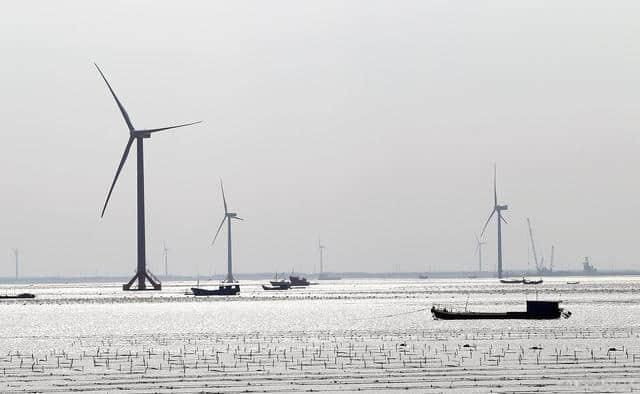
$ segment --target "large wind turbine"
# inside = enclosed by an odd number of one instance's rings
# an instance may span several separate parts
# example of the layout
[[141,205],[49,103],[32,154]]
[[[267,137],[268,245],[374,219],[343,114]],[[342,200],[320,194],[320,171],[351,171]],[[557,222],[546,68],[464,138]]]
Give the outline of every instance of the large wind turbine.
[[318,243],[320,258],[320,276],[322,276],[323,272],[323,255],[324,250],[326,247],[321,243],[320,238]]
[[487,242],[485,241],[481,241],[479,237],[476,235],[475,237],[477,242],[476,245],[477,245],[475,251],[478,255],[478,264],[479,264],[478,268],[478,272],[482,272],[482,246]]
[[213,245],[217,237],[220,232],[226,219],[228,225],[227,229],[228,233],[228,241],[227,245],[228,253],[228,272],[224,282],[229,283],[235,283],[236,281],[232,273],[232,252],[231,223],[232,219],[245,220],[237,216],[237,213],[233,213],[228,211],[222,180],[220,181],[223,200],[225,214],[217,230],[211,245]]
[[101,215],[103,218],[108,203],[119,175],[125,163],[134,140],[136,141],[137,161],[137,253],[137,262],[136,273],[132,279],[127,283],[123,285],[123,290],[132,290],[131,287],[137,279],[138,285],[137,290],[147,290],[146,285],[146,280],[148,280],[152,286],[152,290],[161,290],[161,282],[150,273],[146,268],[145,239],[144,187],[143,139],[150,138],[152,133],[196,124],[201,122],[196,122],[166,127],[151,129],[135,129],[127,112],[108,82],[98,65],[94,63],[100,74],[104,80],[118,107],[122,115],[129,130],[130,135],[123,154],[107,196]]
[[493,181],[494,187],[494,206],[492,211],[484,226],[480,236],[481,238],[484,233],[489,222],[495,213],[497,212],[497,223],[498,245],[498,278],[502,278],[502,241],[501,226],[502,222],[507,223],[503,217],[501,212],[508,209],[508,205],[498,205],[497,191],[496,170],[496,166],[494,163],[494,177]]

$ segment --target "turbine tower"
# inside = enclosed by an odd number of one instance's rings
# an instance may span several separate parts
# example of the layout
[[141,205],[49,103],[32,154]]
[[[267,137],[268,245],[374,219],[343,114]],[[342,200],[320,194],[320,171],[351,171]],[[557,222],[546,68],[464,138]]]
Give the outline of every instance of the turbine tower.
[[[127,158],[133,142],[136,141],[137,161],[137,263],[136,272],[132,279],[127,283],[123,285],[123,290],[132,290],[131,287],[137,279],[137,290],[161,290],[161,282],[146,268],[145,235],[144,185],[143,139],[150,138],[152,133],[196,124],[201,122],[196,122],[166,127],[151,129],[135,129],[127,112],[108,82],[98,65],[94,63],[97,69],[104,80],[122,115],[129,130],[129,138],[102,210],[101,217],[103,217],[115,185]],[[150,283],[153,289],[147,289],[146,284],[147,279]]]
[[320,258],[320,276],[322,276],[323,272],[323,252],[326,247],[323,245],[321,243],[320,238],[318,243]]
[[19,277],[19,249],[15,248],[14,247],[13,251],[15,258],[15,279],[17,280]]
[[228,272],[226,277],[223,282],[229,283],[233,283],[237,282],[233,276],[232,269],[232,250],[231,223],[232,219],[245,220],[237,216],[237,213],[233,213],[228,211],[222,180],[220,181],[223,200],[225,214],[217,230],[213,240],[212,245],[214,244],[217,237],[220,232],[226,219],[228,225],[227,229],[228,233],[227,247],[228,251],[228,267],[227,265]]
[[494,176],[493,180],[494,192],[494,206],[492,211],[484,226],[480,236],[481,238],[489,222],[495,213],[497,212],[497,229],[498,241],[497,239],[498,247],[498,265],[497,270],[498,278],[502,278],[502,239],[501,226],[502,222],[507,223],[503,217],[501,212],[508,209],[508,205],[498,205],[497,191],[496,170],[496,166],[494,163]]
[[165,280],[168,276],[168,253],[169,249],[166,247],[166,243],[167,242],[163,241],[163,256],[164,260],[165,276]]
[[478,272],[482,272],[482,246],[487,242],[485,241],[481,241],[479,237],[476,235],[475,237],[477,242],[475,251],[478,255],[478,264],[479,264],[478,268]]

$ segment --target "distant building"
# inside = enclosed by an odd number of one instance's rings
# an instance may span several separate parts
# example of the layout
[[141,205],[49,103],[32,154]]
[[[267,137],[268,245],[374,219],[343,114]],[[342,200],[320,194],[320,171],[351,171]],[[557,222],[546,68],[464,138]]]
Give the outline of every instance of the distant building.
[[586,274],[592,274],[596,272],[598,270],[592,265],[591,265],[589,257],[584,257],[583,266],[583,272]]

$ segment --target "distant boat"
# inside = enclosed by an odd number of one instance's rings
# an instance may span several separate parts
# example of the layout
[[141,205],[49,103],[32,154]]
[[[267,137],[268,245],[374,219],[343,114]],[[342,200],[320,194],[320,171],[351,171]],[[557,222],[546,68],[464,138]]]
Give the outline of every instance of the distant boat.
[[308,286],[311,284],[307,279],[303,277],[295,276],[291,275],[290,277],[289,275],[289,279],[291,286]]
[[527,301],[526,306],[526,311],[510,312],[476,312],[447,310],[446,308],[440,308],[432,307],[431,311],[435,319],[448,320],[466,320],[489,319],[557,319],[561,317],[567,318],[571,316],[571,312],[559,308],[560,301]]
[[273,286],[262,285],[263,290],[271,291],[276,290],[289,290],[291,287],[290,282],[289,284],[288,282],[281,285]]
[[525,279],[500,279],[500,282],[504,284],[522,284],[524,280]]
[[426,274],[419,274],[418,278],[421,279],[427,279],[430,277]]
[[35,298],[35,295],[30,293],[19,293],[21,294],[13,295],[0,295],[0,299],[31,299]]
[[278,277],[278,273],[276,271],[274,280],[272,280],[271,279],[270,284],[275,287],[280,287],[285,286],[289,287],[291,286],[291,282],[283,278],[279,279]]
[[566,284],[571,285],[576,285],[580,283],[579,281],[567,281]]
[[542,284],[543,282],[543,280],[542,279],[536,280],[528,280],[525,278],[523,278],[523,284],[533,285]]
[[191,290],[194,296],[221,296],[236,295],[240,293],[240,284],[221,284],[218,289],[212,290],[195,287],[191,288]]

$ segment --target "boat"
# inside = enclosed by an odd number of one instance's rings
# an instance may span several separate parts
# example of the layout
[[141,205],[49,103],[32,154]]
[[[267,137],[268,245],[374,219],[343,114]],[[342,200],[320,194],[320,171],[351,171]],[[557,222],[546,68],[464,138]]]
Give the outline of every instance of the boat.
[[307,279],[303,277],[296,276],[290,275],[292,276],[289,276],[290,285],[293,286],[308,286],[311,284]]
[[427,279],[430,277],[426,274],[419,274],[418,278],[421,279]]
[[524,279],[500,279],[500,282],[506,284],[519,284],[523,283]]
[[576,285],[580,283],[579,281],[567,281],[566,284],[571,285]]
[[21,294],[13,295],[0,295],[0,299],[31,299],[35,298],[35,295],[30,293],[19,293]]
[[567,318],[571,316],[571,312],[567,311],[559,307],[560,301],[539,301],[527,301],[526,306],[526,311],[506,312],[476,312],[448,310],[445,308],[438,308],[434,305],[431,309],[434,318],[444,320],[466,320],[489,319],[557,319],[561,317]]
[[287,283],[279,286],[272,286],[262,285],[263,290],[271,291],[274,290],[289,290],[291,286],[289,285],[291,284]]
[[271,286],[276,287],[282,287],[284,286],[289,287],[291,286],[291,282],[283,278],[282,279],[278,279],[278,273],[276,272],[274,280],[271,280],[270,282]]
[[236,295],[240,293],[240,284],[221,284],[218,289],[213,290],[196,287],[192,287],[191,290],[194,296],[221,296]]
[[525,278],[524,277],[522,282],[523,284],[532,285],[542,284],[543,282],[543,280],[542,279],[536,280],[529,280]]

